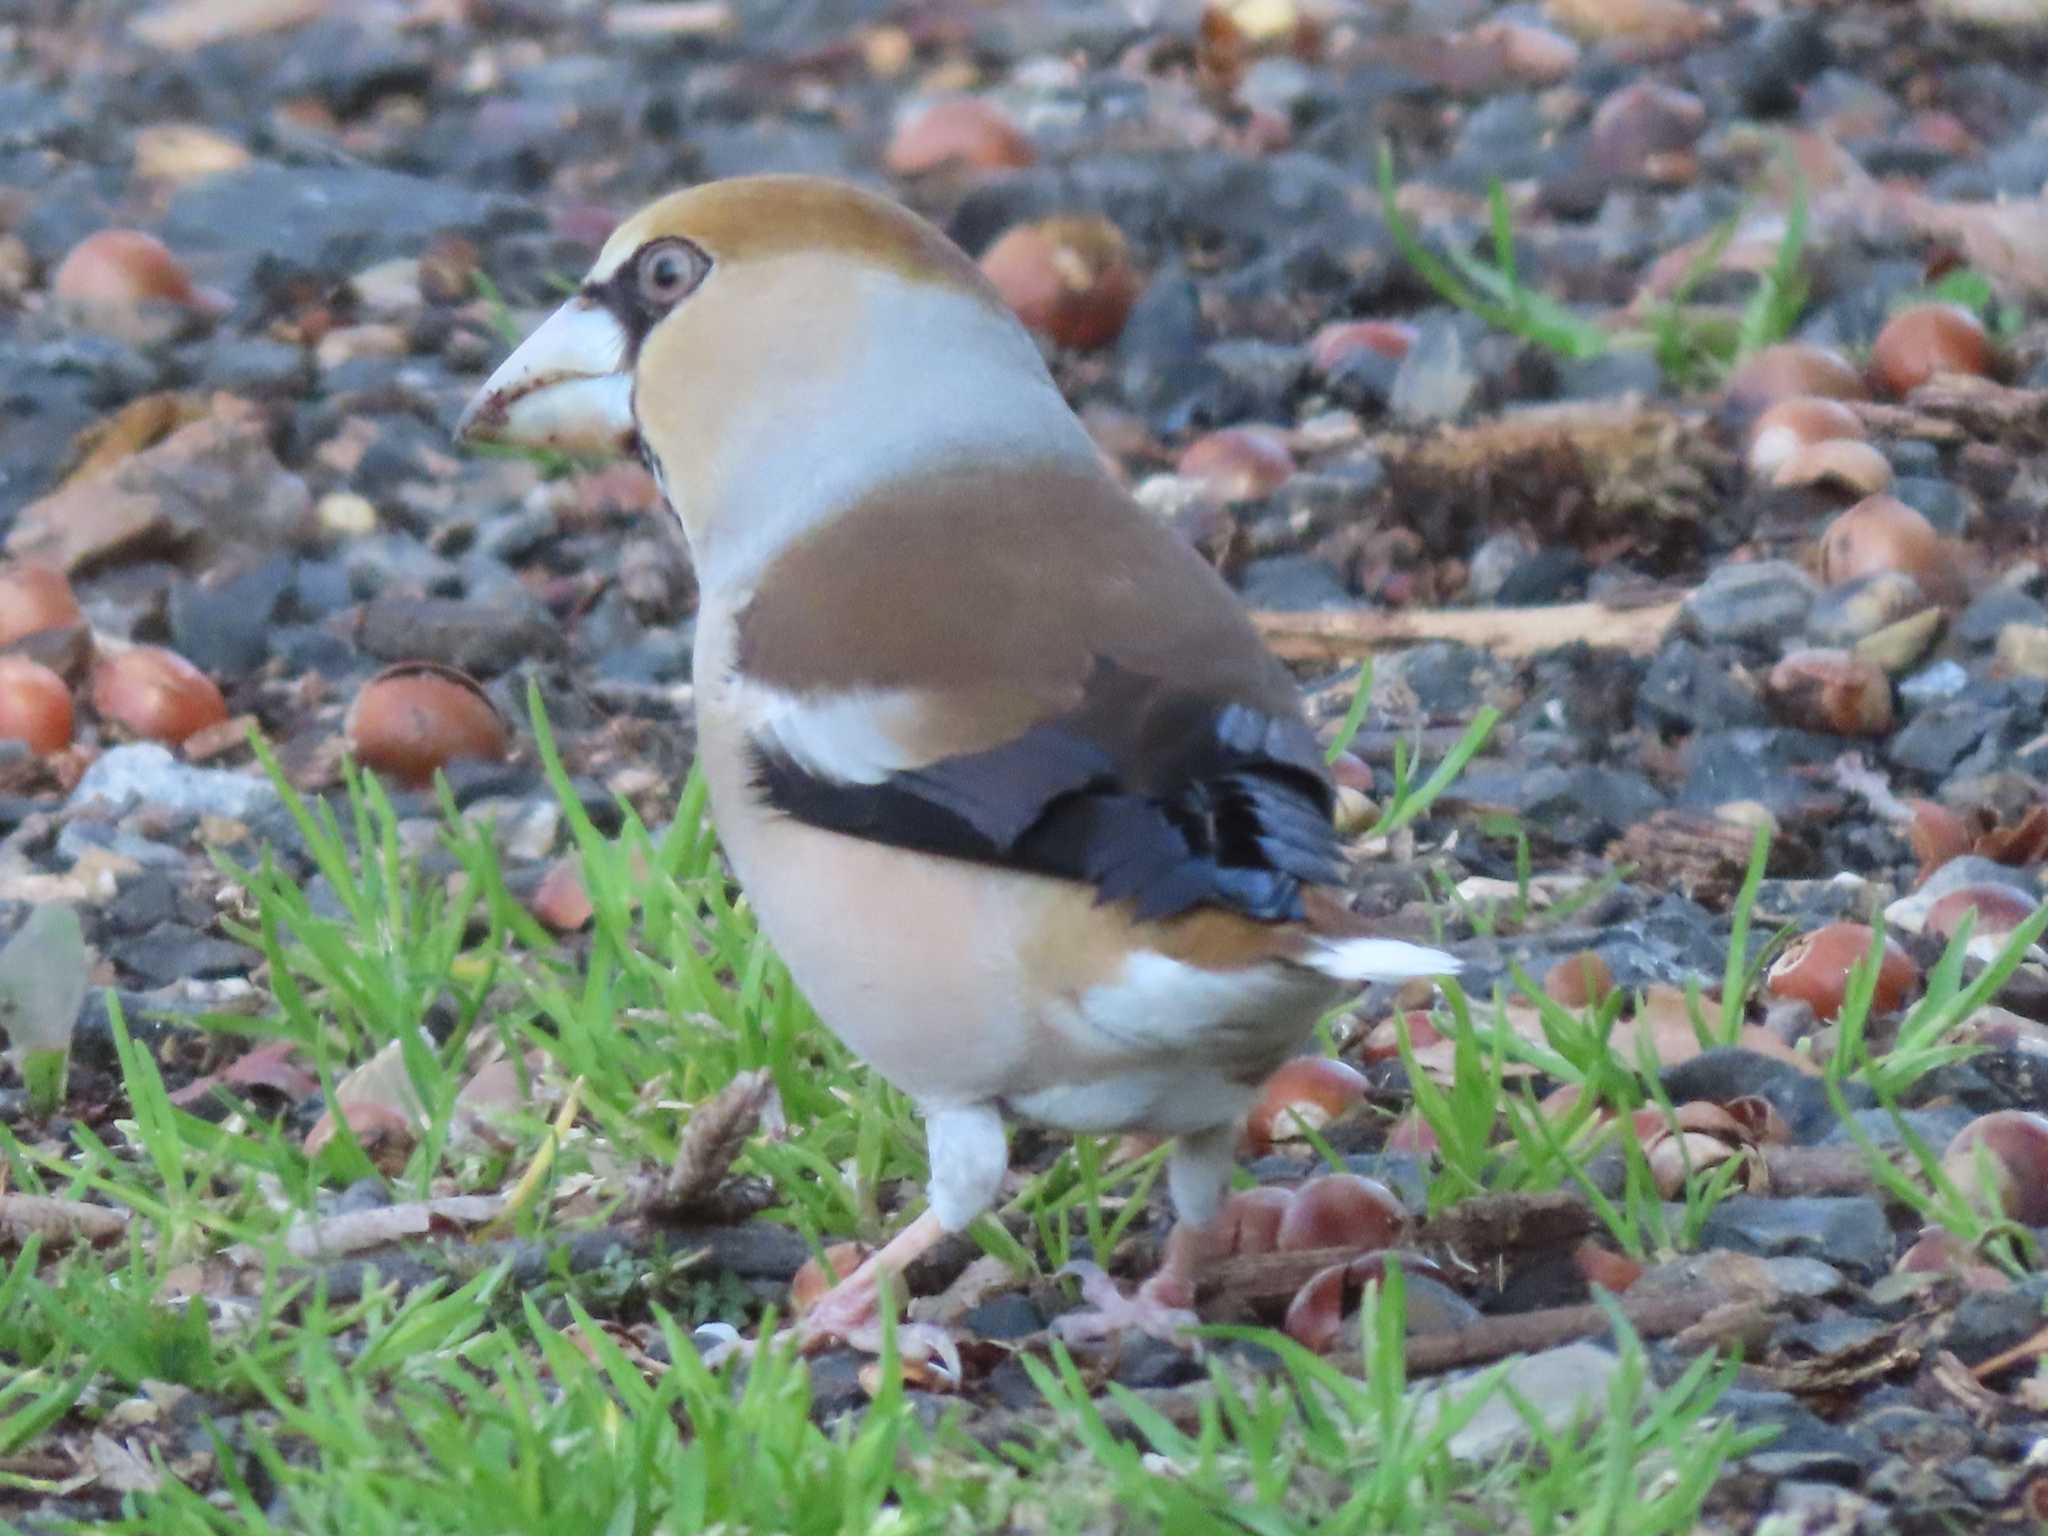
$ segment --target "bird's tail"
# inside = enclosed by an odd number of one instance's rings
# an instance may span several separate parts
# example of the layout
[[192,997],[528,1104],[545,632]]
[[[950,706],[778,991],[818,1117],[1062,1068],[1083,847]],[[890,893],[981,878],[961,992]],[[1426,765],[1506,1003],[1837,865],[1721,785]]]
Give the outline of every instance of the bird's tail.
[[1358,984],[1457,974],[1462,962],[1444,951],[1404,941],[1373,936],[1369,920],[1352,911],[1328,890],[1314,889],[1303,892],[1306,921],[1305,942],[1295,961],[1336,980]]
[[1356,937],[1317,940],[1301,957],[1301,963],[1334,979],[1358,984],[1455,974],[1461,969],[1461,961],[1446,952],[1397,940]]

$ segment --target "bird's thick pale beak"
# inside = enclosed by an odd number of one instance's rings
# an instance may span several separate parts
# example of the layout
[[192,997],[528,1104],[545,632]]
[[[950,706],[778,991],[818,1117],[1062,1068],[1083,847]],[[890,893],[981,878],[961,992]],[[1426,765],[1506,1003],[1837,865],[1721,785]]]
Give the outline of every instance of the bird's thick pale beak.
[[632,411],[632,376],[627,357],[627,335],[617,319],[601,305],[581,297],[569,300],[532,333],[493,374],[464,411],[454,430],[457,442],[493,442],[548,448],[576,454],[611,454],[629,450],[636,431]]

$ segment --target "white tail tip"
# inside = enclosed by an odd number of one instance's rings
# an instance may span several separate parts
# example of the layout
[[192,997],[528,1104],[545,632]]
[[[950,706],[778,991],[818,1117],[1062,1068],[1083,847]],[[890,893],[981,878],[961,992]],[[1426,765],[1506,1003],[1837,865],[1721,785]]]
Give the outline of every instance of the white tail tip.
[[1359,938],[1324,942],[1303,958],[1308,966],[1338,980],[1362,983],[1404,980],[1419,977],[1456,974],[1462,968],[1459,959],[1442,951],[1395,940]]

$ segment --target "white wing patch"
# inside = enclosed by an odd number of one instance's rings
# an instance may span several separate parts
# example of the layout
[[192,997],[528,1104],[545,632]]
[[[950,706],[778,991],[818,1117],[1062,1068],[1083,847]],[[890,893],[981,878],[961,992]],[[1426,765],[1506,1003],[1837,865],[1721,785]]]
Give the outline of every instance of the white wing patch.
[[906,690],[862,690],[822,695],[792,693],[740,679],[733,693],[749,735],[764,749],[786,758],[812,776],[844,785],[873,785],[907,769],[920,766],[900,744],[912,732],[920,706],[920,695]]

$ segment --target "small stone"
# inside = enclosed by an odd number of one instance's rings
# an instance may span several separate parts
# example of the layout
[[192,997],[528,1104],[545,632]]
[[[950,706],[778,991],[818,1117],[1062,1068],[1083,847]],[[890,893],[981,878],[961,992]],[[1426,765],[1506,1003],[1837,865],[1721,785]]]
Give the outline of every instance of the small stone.
[[292,163],[258,160],[242,168],[206,177],[181,187],[169,205],[161,234],[175,249],[220,253],[217,280],[236,294],[258,287],[257,275],[271,269],[285,276],[315,271],[337,281],[386,256],[415,256],[438,236],[450,231],[493,234],[534,227],[542,221],[538,208],[501,193],[481,191],[454,179],[409,175],[351,160]]
[[1884,755],[1894,765],[1938,781],[1959,770],[1974,754],[1997,753],[2013,720],[2013,710],[1986,707],[1976,703],[1961,700],[1920,710],[1887,742]]
[[412,257],[395,257],[359,272],[350,278],[347,286],[355,297],[363,314],[375,319],[407,318],[424,306],[420,260]]
[[1396,372],[1388,401],[1393,414],[1404,421],[1423,423],[1454,420],[1470,409],[1478,394],[1480,381],[1461,327],[1453,320],[1435,319],[1420,325],[1415,341]]
[[1935,0],[1929,10],[1938,18],[1952,23],[2031,34],[2048,25],[2048,0]]
[[1970,603],[1956,619],[1954,629],[1956,637],[1972,645],[1992,645],[1998,642],[2003,631],[2012,624],[2048,627],[2048,607],[2024,590],[2009,583],[2001,582],[1988,589]]
[[211,387],[247,398],[256,399],[303,396],[312,384],[313,372],[306,350],[298,346],[260,336],[243,336],[222,330],[212,337],[196,373]]
[[1882,1204],[1869,1197],[1771,1197],[1740,1195],[1724,1200],[1707,1218],[1699,1237],[1702,1247],[1720,1246],[1765,1257],[1791,1255],[1818,1258],[1865,1280],[1887,1271],[1892,1261],[1894,1244]]
[[1766,1268],[1773,1285],[1781,1295],[1809,1300],[1819,1300],[1841,1294],[1850,1287],[1845,1276],[1833,1266],[1819,1260],[1799,1257],[1782,1257],[1766,1261]]
[[[1525,1412],[1533,1412],[1552,1432],[1564,1432],[1604,1401],[1619,1364],[1613,1352],[1590,1342],[1578,1342],[1516,1358],[1506,1363],[1504,1381],[1511,1392],[1494,1391],[1476,1413],[1451,1436],[1446,1447],[1453,1457],[1466,1462],[1492,1461],[1529,1441],[1533,1433]],[[1460,1373],[1438,1386],[1423,1389],[1417,1409],[1424,1424],[1474,1388],[1475,1373]]]
[[1424,712],[1434,718],[1459,718],[1467,716],[1483,702],[1486,690],[1500,681],[1501,666],[1485,651],[1453,641],[1433,641],[1417,645],[1395,657],[1381,658],[1379,676],[1398,680],[1412,694]]
[[1775,1331],[1772,1342],[1774,1349],[1791,1348],[1806,1356],[1816,1355],[1831,1356],[1866,1347],[1880,1340],[1887,1330],[1887,1324],[1880,1318],[1845,1314],[1828,1314],[1811,1320],[1785,1323]]
[[1296,473],[1274,494],[1270,516],[1249,530],[1255,548],[1265,553],[1274,547],[1267,539],[1283,537],[1293,541],[1289,548],[1298,547],[1312,537],[1362,520],[1368,514],[1374,494],[1384,483],[1384,466],[1376,457],[1368,457],[1327,464],[1315,472]]
[[172,648],[206,673],[218,677],[239,677],[257,669],[269,654],[271,625],[283,600],[295,581],[291,561],[280,557],[218,582],[181,581],[171,588],[169,607]]
[[[1809,1141],[1836,1124],[1833,1108],[1820,1081],[1790,1063],[1740,1047],[1714,1047],[1681,1064],[1666,1069],[1660,1076],[1664,1089],[1675,1104],[1697,1099],[1719,1102],[1752,1095],[1767,1099],[1785,1120],[1796,1141]],[[1852,1081],[1844,1084],[1850,1103],[1869,1102],[1869,1090]]]
[[1529,537],[1515,530],[1504,530],[1492,534],[1474,551],[1468,563],[1468,591],[1475,600],[1484,602],[1493,601],[1514,572],[1535,553],[1536,545]]
[[1941,534],[1953,536],[1963,534],[1969,521],[1968,508],[1964,497],[1955,485],[1943,479],[1904,473],[1902,469],[1890,488],[1890,493],[1920,513]]
[[1332,400],[1361,416],[1376,417],[1390,409],[1394,388],[1402,366],[1401,358],[1367,348],[1359,348],[1346,355],[1331,371],[1324,381],[1324,388]]
[[2025,1473],[2022,1469],[1997,1465],[1983,1456],[1968,1456],[1946,1467],[1946,1474],[1966,1496],[1978,1505],[1991,1506],[2003,1503]]
[[1326,562],[1307,555],[1282,555],[1248,563],[1239,581],[1240,597],[1251,608],[1283,612],[1299,612],[1355,607],[1358,601],[1345,585],[1340,573]]
[[1044,1316],[1029,1297],[1018,1291],[994,1297],[967,1311],[961,1318],[961,1326],[972,1335],[985,1339],[1002,1340],[1021,1338],[1038,1332],[1046,1326]]
[[1604,175],[1680,184],[1691,179],[1691,150],[1707,126],[1708,112],[1698,96],[1640,77],[1609,95],[1597,108],[1590,124],[1586,151],[1592,165]]
[[138,178],[178,186],[218,173],[238,169],[250,162],[250,152],[237,141],[193,123],[161,122],[138,128],[133,141],[134,171]]
[[[1975,1117],[1975,1112],[1963,1105],[1948,1105],[1939,1108],[1898,1110],[1883,1107],[1854,1110],[1851,1118],[1862,1139],[1879,1148],[1907,1148],[1909,1134],[1935,1147],[1945,1147],[1954,1136]],[[1828,1128],[1820,1139],[1823,1144],[1854,1144],[1860,1141],[1849,1126],[1838,1123]],[[1887,921],[1894,931],[1900,931],[1887,912]]]
[[258,952],[231,941],[202,933],[179,922],[165,922],[120,946],[117,964],[152,988],[187,980],[247,976],[261,961]]
[[504,516],[492,519],[480,529],[476,547],[477,552],[497,562],[515,564],[531,555],[559,531],[560,523],[554,508],[543,500],[535,499]]
[[1818,644],[1850,647],[1866,637],[1927,607],[1927,601],[1918,583],[1909,573],[1882,570],[1822,591],[1811,606],[1805,625],[1807,635]]
[[103,909],[106,920],[115,932],[140,934],[164,922],[175,920],[180,912],[178,883],[172,872],[147,869],[124,883],[116,897]]
[[1618,347],[1592,357],[1556,359],[1556,399],[1613,402],[1617,397],[1633,395],[1646,399],[1654,398],[1662,391],[1666,378],[1655,355],[1646,348]]
[[1804,626],[1820,590],[1801,568],[1787,561],[1775,560],[1720,566],[1684,600],[1680,618],[1693,633],[1711,642],[1774,642]]
[[1203,1366],[1189,1353],[1164,1340],[1141,1334],[1122,1342],[1118,1351],[1118,1364],[1114,1379],[1125,1387],[1138,1390],[1186,1386],[1207,1376]]
[[1646,671],[1636,697],[1637,715],[1658,730],[1713,731],[1767,724],[1767,713],[1757,687],[1736,677],[1726,663],[1690,640],[1675,637],[1662,647]]
[[117,746],[101,754],[90,766],[65,804],[70,811],[101,801],[120,809],[137,802],[178,813],[216,815],[248,822],[276,805],[276,793],[267,780],[230,770],[195,767],[180,763],[166,746],[143,742]]
[[1715,29],[1714,19],[1682,0],[1546,0],[1545,14],[1569,32],[1590,42],[1605,42],[1624,58],[1668,57],[1696,43]]
[[375,506],[366,498],[353,492],[335,491],[321,497],[316,507],[316,516],[322,528],[329,532],[348,537],[361,537],[375,532],[378,526],[378,516]]
[[1692,739],[1686,755],[1687,775],[1679,794],[1680,805],[1711,811],[1734,802],[1756,802],[1780,814],[1812,796],[1811,768],[1833,761],[1842,748],[1838,738],[1789,729],[1737,729],[1704,733]]
[[1935,662],[1900,682],[1898,690],[1902,702],[1910,708],[1955,698],[1969,686],[1969,672],[1957,661],[1946,658]]
[[1875,631],[1855,643],[1854,654],[1877,665],[1890,675],[1897,675],[1918,662],[1933,644],[1941,632],[1944,617],[1941,609],[1932,607]]
[[1974,1442],[1968,1424],[1918,1407],[1900,1405],[1884,1407],[1863,1417],[1859,1429],[1885,1451],[1928,1462],[1950,1462],[1968,1455]]
[[1185,271],[1170,267],[1158,273],[1133,305],[1117,344],[1118,386],[1129,405],[1157,418],[1155,425],[1163,426],[1191,415],[1193,403],[1208,391],[1216,375],[1202,355],[1209,339],[1196,287]]
[[411,350],[405,328],[394,324],[370,323],[330,331],[320,341],[315,350],[315,361],[322,374],[330,374],[350,363],[366,359],[392,359],[405,357]]
[[1284,419],[1295,390],[1307,372],[1307,359],[1305,349],[1252,339],[1241,338],[1213,343],[1206,351],[1206,360],[1240,392],[1251,408],[1246,413],[1253,418],[1272,420]]
[[1504,605],[1539,605],[1566,602],[1584,596],[1592,568],[1583,556],[1572,548],[1556,546],[1539,550],[1512,570],[1496,592],[1496,601]]
[[2036,1276],[2010,1290],[1972,1292],[1955,1308],[1945,1345],[1967,1365],[1973,1365],[2011,1348],[2040,1331],[2044,1321],[2042,1288]]
[[[1777,1493],[1781,1506],[1788,1492],[1809,1482],[1840,1484],[1844,1487],[1815,1491],[1815,1495],[1849,1503],[1829,1503],[1829,1513],[1812,1523],[1796,1523],[1782,1528],[1790,1532],[1855,1531],[1878,1528],[1859,1523],[1859,1513],[1877,1508],[1849,1490],[1860,1483],[1878,1457],[1861,1439],[1801,1409],[1798,1417],[1782,1422],[1777,1436],[1767,1446],[1743,1459],[1741,1465],[1758,1476],[1781,1483]],[[1772,1529],[1769,1518],[1755,1528],[1761,1533]]]
[[1214,504],[1202,480],[1189,476],[1162,473],[1149,476],[1132,489],[1132,496],[1138,505],[1164,522],[1176,524],[1193,514]]
[[1753,118],[1775,117],[1796,111],[1800,89],[1829,63],[1832,51],[1821,19],[1804,11],[1779,14],[1768,18],[1739,44],[1734,61],[1734,87],[1739,94],[1742,116]]
[[438,598],[381,598],[364,605],[356,639],[363,652],[383,661],[431,661],[481,677],[498,674],[528,659],[558,656],[566,645],[560,629],[536,604],[518,610],[500,602],[487,603]]
[[2048,679],[2048,624],[2009,623],[1999,631],[1995,652],[1997,664],[2010,673],[2026,677]]

